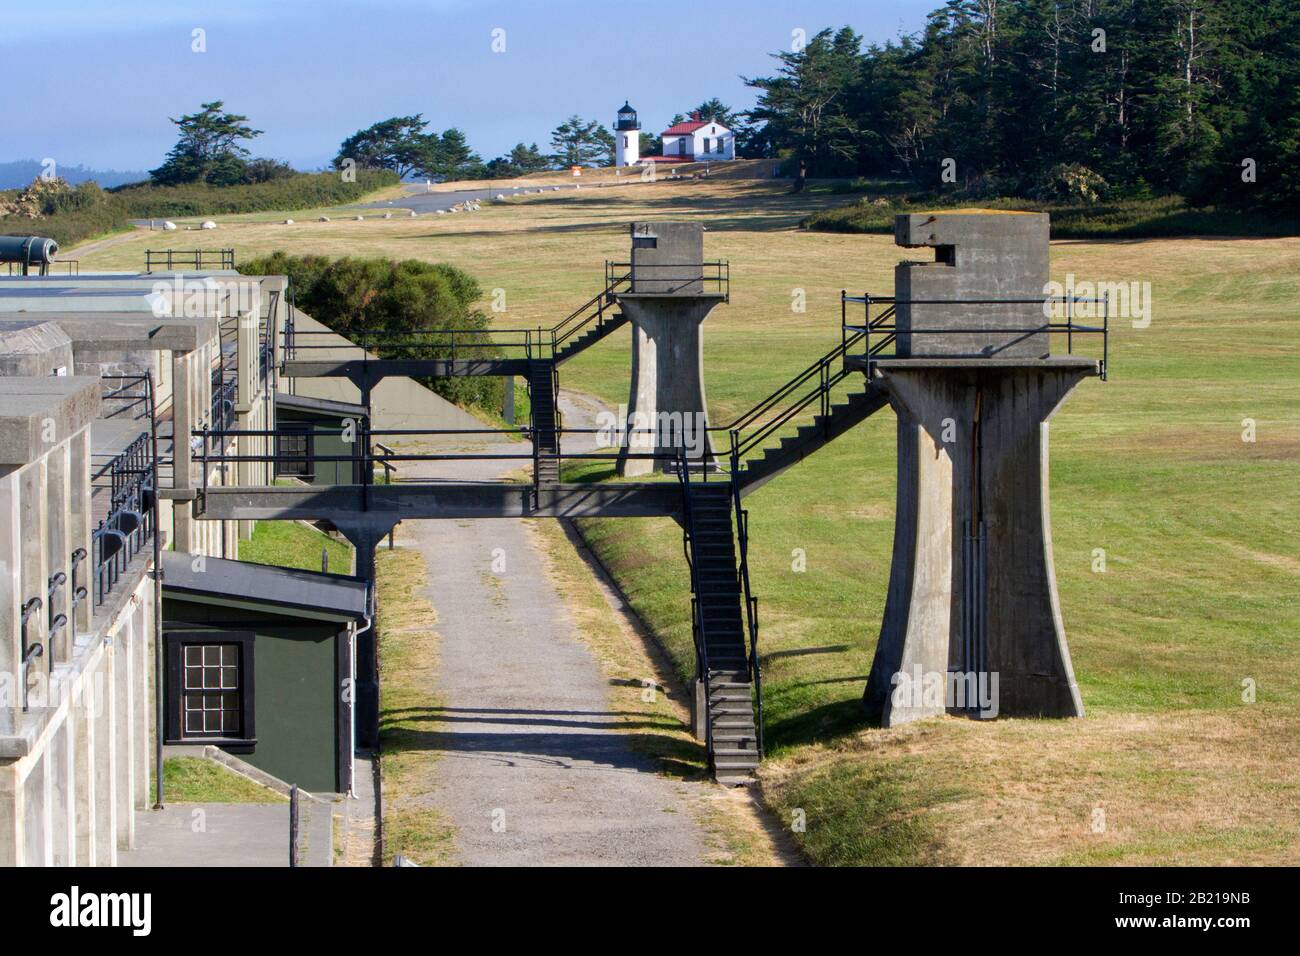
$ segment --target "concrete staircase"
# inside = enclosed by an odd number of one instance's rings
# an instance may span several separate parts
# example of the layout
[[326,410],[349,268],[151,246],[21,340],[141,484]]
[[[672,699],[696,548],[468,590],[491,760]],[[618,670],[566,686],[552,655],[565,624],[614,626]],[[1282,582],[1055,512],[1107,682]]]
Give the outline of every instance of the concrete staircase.
[[736,784],[747,781],[760,759],[755,707],[756,701],[749,663],[739,563],[733,526],[733,498],[729,482],[691,481],[686,484],[688,503],[688,534],[693,572],[696,646],[701,650],[710,761],[718,782]]
[[[529,367],[528,382],[531,410],[531,425],[536,452],[540,455],[554,455],[559,453],[557,394],[557,379],[555,365],[552,361],[534,360]],[[535,483],[540,485],[559,483],[560,463],[556,458],[539,458],[536,468]]]
[[809,422],[799,427],[793,435],[782,438],[778,444],[767,448],[762,456],[747,462],[737,472],[736,479],[743,494],[748,494],[818,450],[888,404],[887,392],[878,385],[870,382],[863,391],[850,393],[844,402],[831,405],[827,414],[819,414]]

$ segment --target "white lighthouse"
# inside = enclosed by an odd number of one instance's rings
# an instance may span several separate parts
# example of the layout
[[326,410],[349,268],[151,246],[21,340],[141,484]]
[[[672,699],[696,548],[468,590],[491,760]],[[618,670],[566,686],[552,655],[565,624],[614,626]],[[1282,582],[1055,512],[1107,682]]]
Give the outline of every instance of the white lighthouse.
[[618,112],[615,126],[616,146],[615,155],[617,167],[637,165],[639,161],[639,140],[641,127],[635,110],[626,102]]

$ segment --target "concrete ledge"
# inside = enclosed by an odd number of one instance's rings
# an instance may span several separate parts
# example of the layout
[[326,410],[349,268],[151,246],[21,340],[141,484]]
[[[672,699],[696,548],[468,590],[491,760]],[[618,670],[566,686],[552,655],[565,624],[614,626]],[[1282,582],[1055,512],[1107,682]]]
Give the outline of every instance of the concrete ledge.
[[17,377],[0,377],[0,465],[25,465],[35,460],[88,425],[98,416],[101,400],[101,384],[98,378],[86,376],[21,376]]
[[[101,350],[106,351],[130,349],[165,350],[182,353],[189,352],[219,337],[219,325],[217,319],[210,317],[190,317],[178,318],[143,315],[138,312],[82,312],[69,306],[66,311],[44,312],[40,318],[56,325],[71,342],[74,350]],[[15,320],[0,317],[0,329],[10,326]]]

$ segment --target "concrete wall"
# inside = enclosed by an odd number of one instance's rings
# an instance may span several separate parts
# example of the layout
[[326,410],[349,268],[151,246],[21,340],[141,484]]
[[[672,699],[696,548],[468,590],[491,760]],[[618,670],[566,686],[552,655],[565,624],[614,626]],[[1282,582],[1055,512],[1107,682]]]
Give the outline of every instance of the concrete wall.
[[[90,593],[74,612],[71,582],[50,594],[47,582],[56,572],[69,570],[72,551],[83,547],[93,556],[90,538],[90,421],[97,409],[99,381],[85,378],[0,378],[0,558],[0,865],[113,865],[118,849],[129,847],[134,839],[134,813],[149,801],[149,756],[153,701],[151,685],[153,582],[147,575],[151,553],[147,550],[133,561],[103,602],[96,607],[89,559],[76,582]],[[21,606],[33,596],[48,601],[28,622],[27,641],[45,648],[24,674],[21,664]],[[67,615],[69,624],[51,635],[50,611]],[[33,434],[22,416],[29,416],[42,426]]]
[[[1041,303],[1049,276],[1049,219],[1048,214],[961,210],[947,212],[907,214],[896,217],[895,238],[899,246],[935,248],[935,262],[901,262],[895,269],[896,322],[898,330],[897,357],[996,355],[1003,358],[1045,358],[1050,352],[1049,335],[994,331],[998,329],[1036,329],[1046,322]],[[981,300],[1029,299],[1020,304],[990,304]],[[953,304],[907,304],[901,300],[942,300]],[[912,333],[910,329],[947,329],[944,333]]]

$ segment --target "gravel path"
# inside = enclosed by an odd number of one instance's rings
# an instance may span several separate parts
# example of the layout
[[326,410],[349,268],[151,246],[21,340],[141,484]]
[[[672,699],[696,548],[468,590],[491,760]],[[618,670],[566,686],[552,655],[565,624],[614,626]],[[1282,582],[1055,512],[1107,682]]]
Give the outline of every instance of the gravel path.
[[[657,774],[652,759],[633,752],[608,702],[606,677],[579,635],[521,520],[406,521],[399,530],[404,544],[421,550],[429,571],[426,595],[437,611],[440,640],[436,693],[442,705],[434,729],[434,746],[439,749],[437,805],[455,827],[459,862],[472,865],[697,865],[706,861],[707,847],[691,805],[708,784],[675,781]],[[487,479],[518,469],[520,461],[443,464],[436,472],[460,480]],[[595,408],[587,402],[563,395],[561,404],[567,423],[593,422]]]

